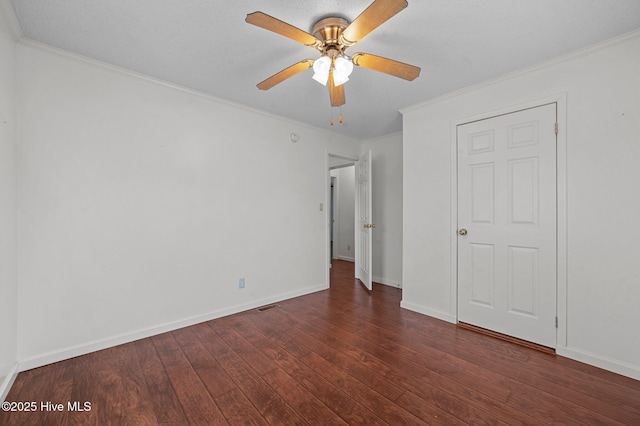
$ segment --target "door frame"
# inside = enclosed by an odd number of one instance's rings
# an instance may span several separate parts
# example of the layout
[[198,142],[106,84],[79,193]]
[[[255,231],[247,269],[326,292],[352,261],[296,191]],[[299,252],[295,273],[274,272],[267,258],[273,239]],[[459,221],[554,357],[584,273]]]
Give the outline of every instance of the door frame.
[[567,92],[505,107],[458,119],[452,121],[450,126],[451,170],[450,188],[451,198],[450,241],[451,275],[450,290],[451,311],[457,323],[458,315],[458,239],[457,234],[458,222],[458,169],[457,126],[471,122],[482,120],[519,111],[553,103],[557,103],[557,119],[558,127],[556,151],[556,163],[557,223],[556,233],[557,243],[557,269],[556,273],[557,293],[557,314],[558,322],[556,347],[567,347],[567,136]]
[[[325,158],[326,181],[325,204],[325,227],[326,231],[325,250],[326,289],[330,287],[330,272],[332,260],[331,257],[331,243],[330,214],[328,206],[330,205],[331,189],[331,170],[334,169],[352,166],[358,161],[358,155],[350,153],[337,153],[327,148]],[[332,165],[330,163],[332,159],[340,161]]]

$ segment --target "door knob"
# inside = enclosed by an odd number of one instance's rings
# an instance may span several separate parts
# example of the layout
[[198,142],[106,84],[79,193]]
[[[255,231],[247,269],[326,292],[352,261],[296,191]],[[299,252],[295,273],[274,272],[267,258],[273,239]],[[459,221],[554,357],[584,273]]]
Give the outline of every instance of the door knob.
[[458,231],[459,235],[463,236],[466,235],[467,235],[467,230],[464,228],[463,228]]

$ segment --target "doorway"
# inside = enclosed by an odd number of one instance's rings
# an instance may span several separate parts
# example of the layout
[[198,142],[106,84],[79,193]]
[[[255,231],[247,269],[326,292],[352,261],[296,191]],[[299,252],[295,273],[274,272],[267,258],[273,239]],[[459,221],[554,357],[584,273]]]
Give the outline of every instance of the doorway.
[[331,184],[332,200],[329,213],[330,243],[332,246],[331,253],[331,259],[342,260],[350,262],[355,262],[354,252],[355,214],[355,167],[352,165],[338,168],[335,168],[330,171],[331,175]]
[[[328,270],[330,271],[335,260],[344,261],[355,265],[355,248],[354,244],[355,224],[355,164],[357,159],[345,156],[329,154],[328,171],[328,181],[329,185],[328,192],[327,231],[328,235],[327,240]],[[331,280],[329,272],[327,277],[329,286]]]

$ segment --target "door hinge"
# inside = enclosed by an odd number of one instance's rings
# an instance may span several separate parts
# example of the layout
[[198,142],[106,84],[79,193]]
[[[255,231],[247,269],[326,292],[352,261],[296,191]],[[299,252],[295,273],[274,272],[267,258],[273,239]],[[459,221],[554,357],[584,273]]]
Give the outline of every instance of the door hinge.
[[555,328],[558,328],[558,318],[556,315],[555,320]]
[[554,128],[555,133],[557,136],[558,132],[558,124],[556,121]]

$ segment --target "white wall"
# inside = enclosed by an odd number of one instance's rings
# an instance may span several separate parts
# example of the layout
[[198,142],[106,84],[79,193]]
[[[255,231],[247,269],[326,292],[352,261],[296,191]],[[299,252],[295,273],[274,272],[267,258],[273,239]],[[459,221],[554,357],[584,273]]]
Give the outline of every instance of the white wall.
[[355,258],[354,234],[355,230],[355,165],[332,170],[330,174],[336,178],[336,183],[334,190],[336,193],[336,202],[334,214],[334,250],[338,259],[354,262]]
[[372,183],[373,187],[372,200],[372,219],[376,226],[373,232],[372,267],[373,281],[397,287],[402,287],[402,219],[403,182],[402,133],[397,133],[362,142],[361,153],[372,150]]
[[640,215],[640,200],[636,186],[640,179],[640,32],[616,41],[491,83],[454,94],[404,111],[404,177],[403,306],[446,319],[455,319],[455,283],[451,276],[451,169],[451,126],[456,120],[561,93],[567,93],[566,125],[567,224],[567,242],[566,305],[559,308],[567,314],[559,319],[566,335],[558,338],[559,342],[566,341],[566,346],[558,346],[558,353],[640,379],[640,344],[637,327],[640,322],[640,245],[640,227],[634,225]]
[[[18,45],[19,91],[18,191],[19,216],[18,357],[23,369],[196,322],[327,287],[327,216],[318,206],[327,200],[327,151],[358,142],[316,129],[175,88],[31,44]],[[291,131],[300,135],[297,144],[288,140]],[[243,276],[247,287],[239,291],[237,282]]]
[[0,12],[0,401],[3,401],[15,372],[17,348],[17,302],[16,259],[16,196],[15,192],[16,184],[16,118],[16,99],[15,95],[16,75],[16,44],[7,24]]

